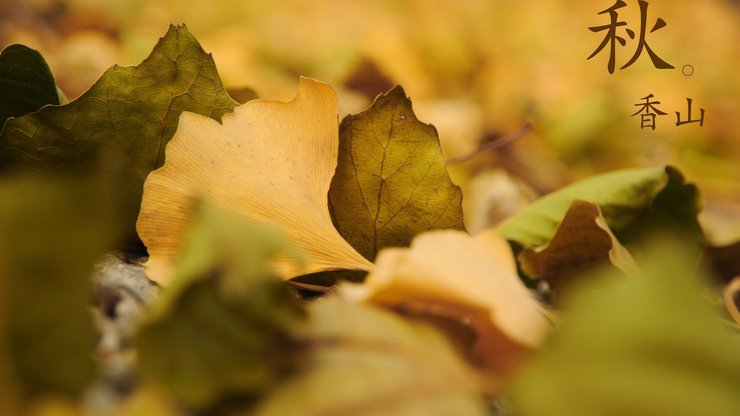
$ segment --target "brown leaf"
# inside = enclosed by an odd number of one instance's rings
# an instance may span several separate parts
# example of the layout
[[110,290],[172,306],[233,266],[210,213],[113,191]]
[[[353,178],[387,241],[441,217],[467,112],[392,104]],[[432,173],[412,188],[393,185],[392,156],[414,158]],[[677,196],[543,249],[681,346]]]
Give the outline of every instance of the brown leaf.
[[529,276],[546,280],[557,287],[567,286],[572,278],[576,277],[578,273],[599,265],[611,263],[621,270],[629,273],[635,270],[636,266],[630,254],[614,236],[605,221],[597,204],[580,200],[574,200],[551,240],[543,246],[523,249],[518,257],[522,270]]

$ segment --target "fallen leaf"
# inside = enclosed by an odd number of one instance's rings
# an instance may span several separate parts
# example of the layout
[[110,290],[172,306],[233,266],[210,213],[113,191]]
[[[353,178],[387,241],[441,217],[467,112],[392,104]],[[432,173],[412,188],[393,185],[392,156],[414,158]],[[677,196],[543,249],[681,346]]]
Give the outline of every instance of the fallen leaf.
[[443,335],[429,325],[410,321],[390,312],[374,306],[344,301],[333,295],[311,303],[308,307],[309,318],[308,339],[313,347],[309,360],[309,367],[284,383],[257,406],[252,414],[262,416],[375,415],[459,415],[470,416],[487,414],[478,378]]
[[214,63],[184,26],[172,26],[156,46],[149,57],[136,67],[112,67],[82,96],[66,105],[46,107],[37,112],[8,121],[0,137],[0,171],[26,170],[39,171],[88,171],[97,165],[101,154],[110,153],[120,159],[121,171],[115,185],[119,198],[118,206],[125,224],[129,227],[128,236],[132,243],[138,240],[134,226],[139,210],[143,183],[149,172],[164,162],[164,147],[175,131],[180,113],[187,110],[218,119],[237,104],[230,99],[220,82]]
[[616,239],[607,225],[597,204],[579,200],[574,200],[551,240],[543,246],[532,248],[524,248],[518,255],[519,264],[523,272],[531,277],[545,280],[551,283],[558,292],[571,284],[571,280],[590,268],[605,264],[611,264],[628,274],[635,274],[636,266],[630,254]]
[[356,115],[347,116],[342,122],[340,128],[339,160],[329,193],[332,214],[340,234],[365,258],[373,261],[378,251],[385,247],[408,246],[415,235],[433,229],[464,229],[460,189],[449,179],[435,128],[418,120],[403,89],[399,85],[384,95],[379,95],[369,109]]
[[296,342],[294,334],[306,317],[297,299],[269,267],[268,260],[278,254],[289,252],[282,240],[282,233],[277,227],[249,222],[235,214],[203,204],[199,208],[176,268],[172,283],[164,288],[152,307],[135,341],[140,355],[140,371],[148,381],[163,388],[179,401],[196,408],[207,406],[227,396],[264,394],[295,367],[301,346]]
[[250,414],[410,414],[444,414],[483,415],[481,388],[478,378],[442,334],[427,324],[415,323],[377,307],[352,303],[332,295],[309,304],[301,303],[273,273],[270,261],[276,254],[289,252],[278,227],[246,221],[237,214],[207,205],[200,205],[171,284],[163,289],[137,339],[141,369],[148,384],[161,388],[193,410],[209,409],[225,401],[241,409],[250,408]]
[[7,119],[13,117],[19,117],[35,111],[48,104],[59,104],[60,100],[54,78],[47,64],[39,52],[20,44],[15,44],[4,48],[0,54],[0,130]]
[[726,324],[701,296],[694,271],[695,265],[688,255],[694,248],[678,248],[665,242],[659,250],[636,257],[645,261],[638,264],[645,274],[633,279],[626,279],[614,271],[587,279],[569,296],[563,310],[558,331],[553,334],[549,348],[540,354],[512,385],[509,395],[515,414],[523,416],[622,415],[724,416],[740,414],[740,396],[736,393],[740,382],[740,337],[735,329]]
[[596,203],[600,208],[605,221],[619,241],[626,245],[641,240],[657,231],[669,232],[676,237],[685,239],[698,246],[703,245],[704,238],[696,216],[701,208],[701,202],[695,185],[686,182],[678,170],[668,167],[624,169],[595,176],[573,184],[539,199],[504,221],[496,227],[500,234],[509,240],[525,247],[541,246],[551,240],[572,202],[578,199]]
[[284,227],[288,243],[302,251],[308,257],[302,266],[291,259],[279,261],[281,276],[288,278],[302,274],[335,269],[351,269],[368,270],[372,265],[343,240],[332,224],[328,208],[327,194],[336,165],[338,144],[337,96],[328,85],[302,77],[295,99],[288,103],[254,99],[235,109],[234,114],[223,117],[223,125],[206,117],[190,113],[183,114],[177,131],[167,148],[167,158],[163,167],[153,172],[146,181],[141,211],[137,228],[151,256],[146,266],[149,278],[164,284],[169,281],[172,261],[178,252],[191,217],[191,200],[195,196],[249,218],[278,223]]
[[540,346],[549,329],[549,324],[538,304],[518,277],[514,258],[508,243],[491,229],[472,237],[461,231],[444,230],[427,232],[416,237],[409,248],[389,248],[379,252],[376,267],[368,276],[363,286],[347,284],[340,289],[347,297],[364,301],[369,301],[400,309],[413,314],[432,317],[439,315],[453,319],[462,325],[470,325],[477,337],[471,349],[474,359],[501,374],[507,373],[527,352]]
[[90,277],[94,263],[112,244],[117,234],[111,213],[113,208],[106,185],[94,181],[68,178],[24,178],[3,179],[0,185],[0,263],[0,318],[2,330],[0,352],[5,354],[9,365],[10,376],[15,380],[14,387],[24,400],[46,394],[77,397],[96,374],[92,359],[95,339],[89,307]]

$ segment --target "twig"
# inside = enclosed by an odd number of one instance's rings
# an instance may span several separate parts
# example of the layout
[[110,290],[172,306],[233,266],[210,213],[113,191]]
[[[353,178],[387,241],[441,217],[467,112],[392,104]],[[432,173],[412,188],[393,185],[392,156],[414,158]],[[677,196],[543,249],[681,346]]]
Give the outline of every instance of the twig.
[[482,153],[494,150],[502,147],[522,137],[532,129],[532,124],[527,121],[520,129],[513,133],[505,136],[500,137],[490,142],[483,144],[479,148],[468,154],[447,160],[445,165],[459,164],[470,160]]
[[325,286],[306,283],[289,280],[287,283],[298,289],[304,290],[317,293],[328,293],[333,291],[336,287],[335,285],[329,286]]

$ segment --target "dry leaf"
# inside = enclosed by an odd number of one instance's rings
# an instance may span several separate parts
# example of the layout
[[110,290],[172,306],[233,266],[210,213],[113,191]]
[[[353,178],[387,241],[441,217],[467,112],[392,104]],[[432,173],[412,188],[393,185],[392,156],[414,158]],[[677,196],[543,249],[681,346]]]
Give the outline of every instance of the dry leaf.
[[594,203],[580,200],[574,200],[551,240],[545,245],[533,248],[528,246],[520,252],[518,258],[522,271],[529,276],[546,280],[559,289],[569,286],[584,270],[604,264],[611,264],[628,274],[634,274],[637,268],[631,255],[612,233],[605,220],[598,205]]
[[696,218],[702,203],[696,186],[684,178],[681,172],[670,166],[645,168],[632,168],[608,172],[579,181],[540,198],[496,226],[502,236],[515,243],[525,247],[541,246],[551,240],[574,200],[589,201],[598,204],[605,221],[615,236],[626,246],[643,241],[656,232],[671,233],[675,238],[684,239],[703,249],[704,236]]
[[477,336],[472,357],[495,370],[506,371],[526,352],[539,346],[546,334],[549,326],[541,307],[519,279],[514,259],[508,243],[493,230],[483,232],[474,237],[459,231],[445,230],[427,232],[416,237],[408,249],[397,248],[385,249],[379,253],[375,269],[369,275],[364,285],[347,285],[342,288],[347,296],[400,308],[407,312],[453,319],[472,327]]
[[388,92],[378,96],[370,108],[358,114],[347,116],[340,125],[340,141],[338,166],[330,187],[329,198],[334,221],[341,235],[367,259],[374,260],[379,250],[386,247],[408,246],[416,234],[435,229],[464,229],[461,190],[449,178],[435,127],[417,120],[411,102],[401,87],[397,86]]
[[245,216],[264,221],[276,222],[284,227],[287,241],[305,252],[308,258],[302,269],[292,260],[277,261],[277,268],[282,276],[288,278],[301,274],[336,269],[352,269],[369,270],[372,265],[344,241],[333,226],[328,209],[328,192],[337,162],[338,146],[337,98],[330,86],[314,80],[301,78],[297,96],[288,103],[254,99],[235,109],[234,113],[223,118],[223,125],[209,118],[191,113],[183,113],[177,130],[166,150],[166,160],[163,167],[151,173],[147,179],[137,229],[150,254],[146,274],[157,282],[166,283],[169,278],[173,256],[177,254],[192,215],[191,205],[194,196]]
[[237,105],[227,94],[220,81],[214,62],[184,25],[170,27],[141,65],[130,67],[113,66],[80,97],[65,105],[43,107],[38,111],[7,121],[0,135],[0,169],[4,172],[21,171],[57,173],[72,172],[95,176],[92,171],[102,162],[111,167],[115,182],[116,210],[126,228],[126,241],[121,241],[122,248],[140,250],[141,245],[135,232],[134,225],[139,212],[143,184],[148,174],[163,163],[165,146],[175,132],[180,114],[184,111],[194,112],[217,119]]

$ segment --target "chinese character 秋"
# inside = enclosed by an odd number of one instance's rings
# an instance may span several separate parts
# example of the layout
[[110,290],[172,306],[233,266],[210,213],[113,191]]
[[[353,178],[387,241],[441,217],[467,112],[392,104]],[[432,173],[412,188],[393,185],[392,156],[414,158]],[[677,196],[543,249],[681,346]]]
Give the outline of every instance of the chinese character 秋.
[[[588,28],[593,32],[607,31],[605,38],[602,42],[587,59],[587,60],[592,58],[605,48],[607,44],[610,44],[610,55],[607,67],[609,73],[613,74],[615,68],[616,42],[619,42],[621,46],[626,46],[626,40],[617,34],[617,29],[621,26],[626,26],[626,22],[618,20],[618,9],[625,7],[626,3],[621,0],[617,0],[617,2],[609,8],[598,13],[599,14],[609,13],[610,19],[610,23],[606,25],[590,27]],[[654,66],[660,69],[670,69],[675,68],[657,56],[647,43],[646,37],[648,1],[642,0],[638,0],[640,11],[641,21],[637,47],[634,54],[630,60],[619,69],[625,69],[637,60],[644,50],[647,52]],[[649,33],[651,33],[668,25],[662,18],[658,18]],[[628,28],[624,28],[630,39],[635,39],[635,32]]]
[[616,55],[616,42],[623,46],[627,44],[623,37],[617,35],[617,27],[626,25],[628,23],[618,21],[619,16],[616,11],[627,5],[623,0],[618,0],[613,6],[605,10],[600,11],[599,14],[609,13],[609,17],[611,21],[608,25],[588,27],[593,32],[600,32],[603,30],[607,30],[606,35],[601,43],[591,55],[586,60],[593,58],[598,53],[605,48],[608,42],[610,48],[608,69],[610,74],[614,74],[614,58]]
[[676,126],[679,126],[685,124],[698,122],[700,127],[702,127],[704,122],[705,109],[700,108],[700,118],[696,120],[692,120],[691,115],[692,99],[687,97],[688,109],[688,116],[687,120],[681,121],[681,117],[679,112],[676,112],[676,117],[677,119]]
[[[644,49],[646,50],[654,66],[660,69],[673,69],[674,67],[663,60],[656,55],[647,43],[645,37],[646,37],[645,28],[646,30],[647,10],[648,5],[647,1],[639,0],[640,11],[641,15],[640,36],[638,42],[638,46],[635,53],[631,59],[623,66],[619,69],[624,69],[636,61]],[[658,18],[650,32],[651,33],[667,25],[667,24],[662,18]],[[634,38],[634,33],[628,29],[627,31],[631,38]]]
[[632,116],[645,112],[641,116],[641,129],[647,127],[651,127],[654,131],[656,126],[655,122],[657,115],[664,115],[668,114],[660,110],[653,105],[661,103],[658,101],[651,101],[649,100],[655,96],[651,93],[645,97],[640,98],[646,102],[635,104],[635,106],[641,107],[638,111],[631,115]]
[[615,68],[616,42],[617,40],[622,46],[626,46],[626,42],[624,38],[617,35],[617,27],[626,25],[626,22],[618,21],[618,9],[627,6],[622,0],[619,0],[609,8],[598,13],[599,14],[608,13],[611,20],[610,24],[601,26],[589,27],[592,32],[598,32],[607,30],[607,34],[602,42],[587,59],[588,60],[592,58],[597,54],[609,43],[610,45],[610,52],[608,64],[608,69],[609,73],[613,73]]

